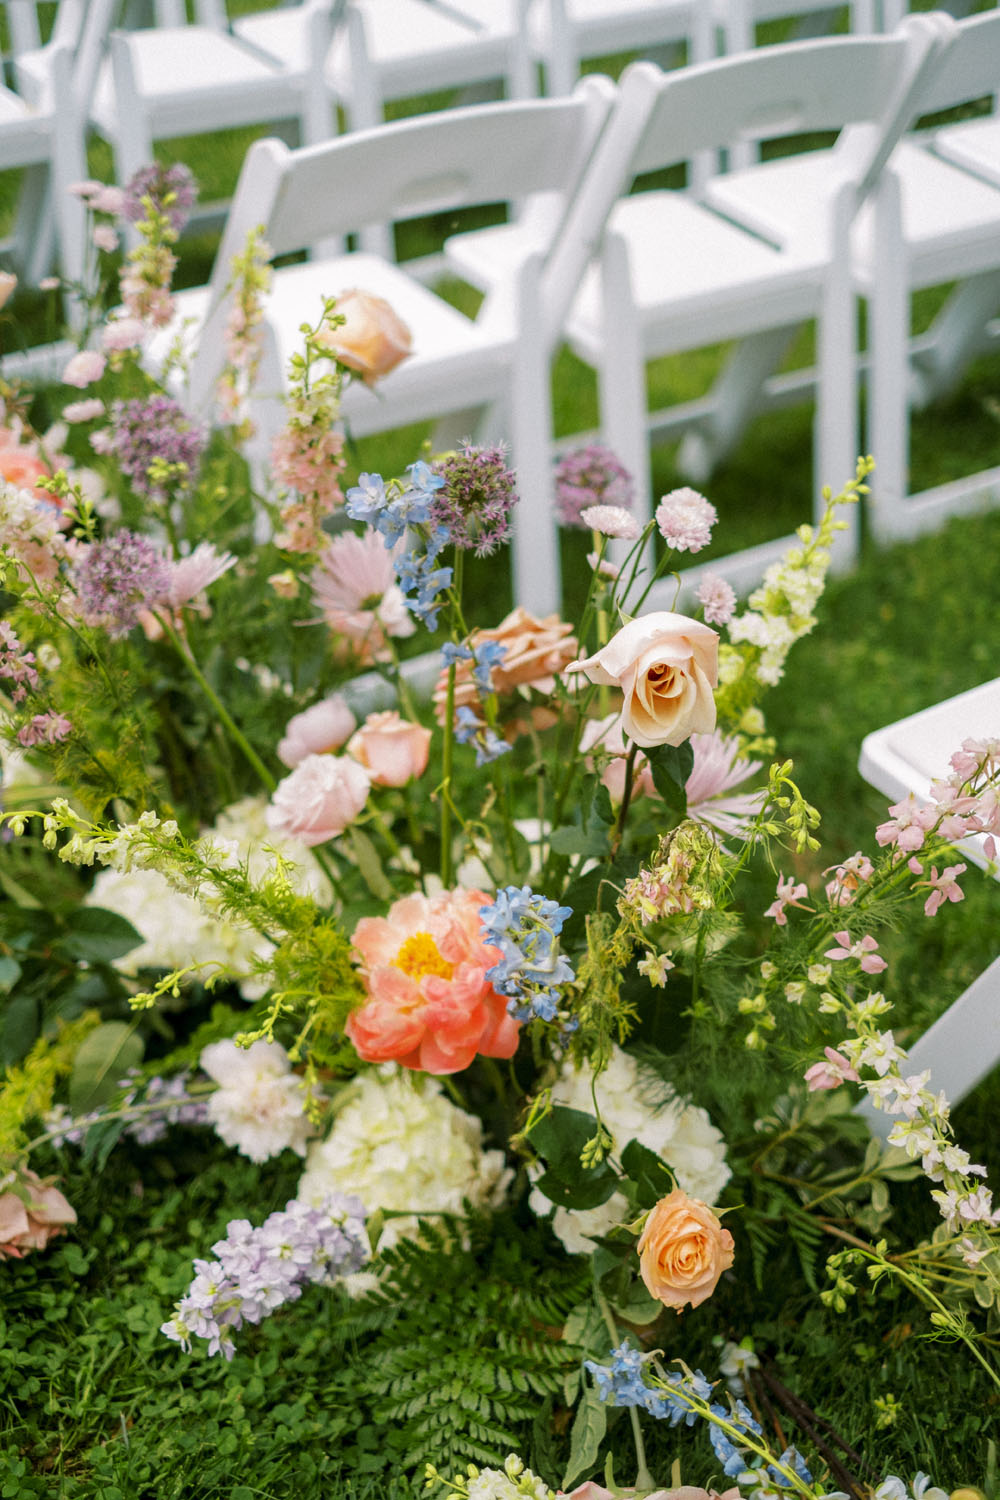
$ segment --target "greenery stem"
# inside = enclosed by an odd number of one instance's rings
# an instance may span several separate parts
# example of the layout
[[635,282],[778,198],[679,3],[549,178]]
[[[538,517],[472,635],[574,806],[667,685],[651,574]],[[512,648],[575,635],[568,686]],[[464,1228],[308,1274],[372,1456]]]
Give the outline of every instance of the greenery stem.
[[624,833],[625,825],[631,799],[634,775],[634,770],[638,749],[637,745],[634,741],[630,744],[626,759],[625,778],[622,799],[611,842],[612,858],[617,855]]
[[[632,1426],[637,1465],[635,1489],[641,1492],[651,1490],[655,1487],[647,1462],[638,1412],[635,1407],[630,1407],[629,1412]],[[619,1339],[619,1332],[609,1305],[603,1293],[597,1288],[595,1295],[599,1310],[611,1337],[612,1348],[616,1347]]]

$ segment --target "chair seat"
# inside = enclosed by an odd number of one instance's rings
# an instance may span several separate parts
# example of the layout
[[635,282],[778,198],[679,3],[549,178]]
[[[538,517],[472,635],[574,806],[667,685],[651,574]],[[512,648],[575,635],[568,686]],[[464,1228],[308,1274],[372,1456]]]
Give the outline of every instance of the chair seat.
[[[691,0],[567,0],[567,13],[570,24],[580,33],[587,55],[596,55],[603,48],[610,53],[635,50],[687,37],[693,10]],[[530,32],[533,50],[545,55],[552,43],[547,7],[535,4],[530,13]],[[707,0],[694,0],[699,5]]]
[[992,116],[981,120],[974,120],[944,128],[935,133],[932,144],[935,154],[1000,187],[1000,118]]
[[23,99],[6,87],[0,86],[0,167],[27,165],[31,162],[48,161],[52,146],[53,122],[51,114],[36,111],[28,106]]
[[[1000,192],[930,153],[914,141],[904,141],[894,152],[891,163],[900,180],[903,235],[912,285],[926,286],[995,266],[1000,219]],[[789,157],[712,179],[705,197],[722,211],[778,245],[787,245],[823,219],[832,192],[831,153],[822,150]],[[855,274],[860,291],[870,288],[872,271],[872,211],[865,207],[859,216],[852,239]]]
[[[129,34],[128,42],[134,62],[138,90],[152,118],[155,133],[183,133],[191,123],[190,103],[197,99],[197,127],[202,132],[279,117],[297,107],[299,80],[291,79],[276,62],[261,57],[229,37],[208,27],[194,26],[141,30]],[[100,68],[90,114],[98,129],[113,140],[121,129],[110,60]]]
[[[778,250],[732,225],[679,192],[653,191],[621,199],[610,217],[610,227],[625,237],[629,252],[632,292],[647,357],[743,336],[758,329],[810,317],[816,312],[823,269],[822,258]],[[604,342],[599,268],[592,266],[587,272],[567,324],[569,344],[588,360],[599,356]]]

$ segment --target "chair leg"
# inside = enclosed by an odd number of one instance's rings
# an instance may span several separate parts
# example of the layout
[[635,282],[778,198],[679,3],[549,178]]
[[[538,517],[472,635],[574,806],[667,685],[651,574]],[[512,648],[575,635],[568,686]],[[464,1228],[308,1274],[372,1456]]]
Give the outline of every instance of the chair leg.
[[28,283],[34,285],[51,270],[55,252],[55,244],[52,184],[48,168],[42,163],[25,168],[17,212],[17,223],[14,240],[14,253],[17,264]]
[[519,501],[514,514],[512,553],[514,602],[541,617],[559,611],[561,599],[559,544],[554,511],[551,457],[551,386],[549,349],[532,333],[542,327],[536,260],[532,259],[520,272],[518,302],[521,337],[517,340],[510,372],[508,402],[513,466],[516,472]]
[[867,448],[876,461],[867,507],[873,535],[880,542],[887,542],[907,534],[909,394],[909,339],[910,299],[908,265],[900,228],[901,212],[899,181],[889,169],[884,174],[877,198],[874,227],[873,282],[869,306],[869,364]]
[[[645,365],[640,329],[632,302],[627,245],[619,235],[607,233],[601,267],[603,290],[603,352],[597,371],[602,434],[608,446],[632,476],[634,488],[632,512],[642,529],[653,516],[651,466],[648,434]],[[621,563],[632,544],[622,541],[611,541],[607,553],[613,562]],[[654,561],[651,545],[642,561],[651,570]]]
[[[834,495],[855,475],[859,444],[857,372],[857,304],[851,273],[849,250],[853,196],[850,190],[838,194],[832,206],[832,243],[835,249],[823,281],[820,314],[817,323],[817,375],[814,426],[814,492],[815,520],[820,521],[825,506],[823,491],[827,486]],[[856,562],[861,537],[857,505],[842,510],[838,518],[845,528],[837,534],[831,552],[833,566],[846,569]]]
[[719,463],[732,451],[760,403],[761,392],[765,381],[775,371],[798,330],[798,323],[764,331],[742,340],[732,352],[713,390],[713,411],[706,424],[688,433],[682,441],[678,459],[678,467],[695,482],[704,482]]
[[957,386],[968,363],[983,348],[985,326],[1000,308],[1000,272],[990,271],[964,280],[951,295],[933,325],[933,346],[921,359],[912,377],[911,394],[914,405],[919,408],[950,392]]

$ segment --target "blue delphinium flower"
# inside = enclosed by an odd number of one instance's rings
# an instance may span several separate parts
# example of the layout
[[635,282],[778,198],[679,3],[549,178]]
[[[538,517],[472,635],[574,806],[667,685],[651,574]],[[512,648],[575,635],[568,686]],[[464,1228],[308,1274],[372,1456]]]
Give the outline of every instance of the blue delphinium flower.
[[492,692],[492,669],[501,664],[506,654],[507,647],[503,643],[493,640],[485,640],[475,647],[473,654],[475,664],[473,668],[473,678],[482,695],[487,695]]
[[559,951],[558,936],[572,909],[532,892],[529,886],[521,888],[510,886],[498,893],[493,904],[480,910],[483,938],[500,949],[502,957],[485,975],[499,993],[508,996],[508,1010],[522,1023],[536,1018],[547,1022],[560,1021],[564,1032],[574,1030],[578,1023],[560,1008],[560,987],[575,980],[572,964]]

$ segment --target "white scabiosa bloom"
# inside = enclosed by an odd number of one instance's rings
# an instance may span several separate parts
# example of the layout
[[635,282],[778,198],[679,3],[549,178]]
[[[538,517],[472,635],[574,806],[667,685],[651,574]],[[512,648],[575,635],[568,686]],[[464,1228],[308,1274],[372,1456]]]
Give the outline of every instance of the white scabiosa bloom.
[[361,1199],[370,1215],[379,1209],[409,1212],[413,1217],[388,1219],[380,1242],[383,1247],[419,1233],[419,1213],[463,1213],[463,1200],[482,1207],[499,1207],[511,1177],[501,1150],[482,1150],[482,1122],[450,1102],[436,1077],[416,1076],[389,1064],[356,1079],[339,1101],[328,1138],[312,1143],[296,1196],[305,1203],[317,1203],[330,1192],[351,1192]]
[[228,1039],[206,1045],[200,1056],[200,1066],[220,1087],[207,1099],[207,1117],[223,1141],[257,1163],[264,1162],[289,1147],[302,1157],[306,1155],[306,1142],[313,1129],[305,1113],[302,1081],[291,1072],[288,1056],[281,1045],[260,1040],[245,1049]]
[[[619,1152],[633,1138],[657,1154],[673,1170],[679,1186],[692,1197],[713,1206],[732,1173],[725,1160],[725,1142],[704,1108],[684,1101],[631,1056],[615,1046],[609,1067],[600,1074],[596,1086],[602,1121],[614,1138],[614,1149]],[[594,1249],[592,1237],[601,1237],[626,1218],[629,1206],[623,1194],[615,1193],[607,1202],[587,1211],[556,1208],[552,1223],[555,1234],[570,1253],[589,1253]],[[593,1114],[592,1073],[588,1067],[577,1069],[568,1058],[552,1091],[552,1103]],[[551,1212],[552,1205],[537,1187],[533,1189],[528,1203],[538,1216]]]

